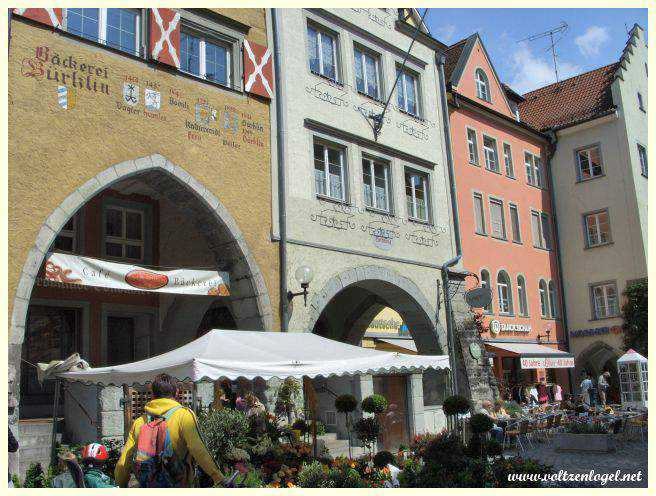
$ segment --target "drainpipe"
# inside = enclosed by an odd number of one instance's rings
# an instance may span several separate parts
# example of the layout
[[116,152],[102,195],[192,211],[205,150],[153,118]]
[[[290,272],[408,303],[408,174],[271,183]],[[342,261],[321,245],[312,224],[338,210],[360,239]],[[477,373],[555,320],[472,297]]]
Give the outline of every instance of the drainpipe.
[[287,299],[288,286],[287,279],[287,244],[286,221],[286,186],[284,161],[285,157],[284,150],[284,118],[282,98],[280,32],[278,27],[279,21],[279,9],[271,8],[274,51],[274,79],[276,98],[277,153],[278,179],[278,202],[279,226],[280,293],[281,329],[284,333],[288,330],[289,312],[289,303]]
[[[547,157],[550,198],[554,230],[554,238],[556,251],[558,274],[560,285],[560,304],[564,334],[565,345],[570,352],[570,343],[569,338],[565,291],[565,286],[564,284],[560,243],[556,209],[555,194],[551,160],[554,154],[556,146],[558,140],[555,132],[552,131],[548,133],[550,146],[547,152],[549,157]],[[573,379],[572,368],[567,369],[570,391],[571,395],[573,392]]]
[[455,339],[455,331],[453,323],[451,302],[449,290],[449,268],[454,266],[462,259],[462,253],[457,196],[450,131],[449,112],[446,94],[446,83],[444,71],[444,66],[446,57],[444,53],[437,53],[436,58],[438,73],[441,110],[443,125],[447,167],[449,178],[449,187],[453,224],[453,228],[456,256],[444,264],[442,268],[442,280],[444,291],[446,322],[449,359],[452,372],[451,390],[453,395],[458,393],[458,384]]

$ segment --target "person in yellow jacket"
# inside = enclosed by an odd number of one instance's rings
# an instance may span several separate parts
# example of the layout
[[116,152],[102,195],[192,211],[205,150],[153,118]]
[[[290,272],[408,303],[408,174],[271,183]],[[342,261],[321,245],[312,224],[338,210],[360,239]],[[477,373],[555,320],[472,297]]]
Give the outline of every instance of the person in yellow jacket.
[[[172,447],[179,459],[185,461],[187,487],[193,487],[194,471],[192,459],[211,477],[215,484],[223,482],[224,478],[216,464],[207,450],[199,434],[195,415],[190,409],[182,407],[175,399],[177,391],[177,380],[166,374],[159,374],[152,383],[153,399],[145,405],[146,412],[151,415],[163,416],[171,409],[177,407],[167,422]],[[132,472],[138,437],[141,428],[147,420],[145,414],[133,422],[127,439],[115,469],[115,480],[119,487],[127,487]]]

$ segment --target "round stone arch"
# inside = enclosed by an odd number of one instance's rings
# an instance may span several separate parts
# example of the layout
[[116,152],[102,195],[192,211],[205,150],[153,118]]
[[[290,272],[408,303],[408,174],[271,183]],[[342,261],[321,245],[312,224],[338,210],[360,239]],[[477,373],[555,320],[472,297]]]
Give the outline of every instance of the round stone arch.
[[[235,303],[239,308],[240,317],[237,321],[237,327],[245,329],[270,329],[273,324],[273,314],[269,297],[262,274],[235,220],[218,198],[185,170],[157,153],[113,165],[90,179],[74,191],[55,209],[42,226],[24,264],[13,301],[9,338],[10,366],[16,374],[15,393],[18,387],[19,366],[29,302],[36,277],[48,251],[62,227],[87,201],[103,190],[120,181],[132,176],[138,176],[157,186],[158,190],[185,213],[191,216],[207,241],[209,249],[224,261],[228,252],[229,267],[220,267],[221,270],[231,270],[231,291],[240,293],[240,298]],[[224,242],[226,238],[231,239],[229,243]]]
[[[588,346],[576,356],[576,374],[575,381],[585,369],[586,364],[600,364],[599,366],[593,365],[595,369],[590,371],[595,375],[595,379],[602,371],[603,366],[610,360],[614,358],[616,359],[620,357],[622,353],[618,350],[614,348],[604,341],[595,341]],[[616,369],[610,372],[612,373],[616,373]]]
[[358,303],[345,318],[348,327],[341,340],[353,344],[357,344],[373,319],[381,309],[387,306],[398,312],[408,326],[419,352],[423,354],[442,354],[447,348],[446,334],[437,321],[435,309],[428,301],[421,290],[412,280],[389,268],[372,265],[367,265],[349,269],[333,276],[324,284],[323,288],[312,295],[309,302],[309,314],[304,326],[309,332],[313,331],[323,312],[331,303],[336,303],[342,294],[347,299],[351,299],[349,293],[360,290],[368,296],[362,296]]

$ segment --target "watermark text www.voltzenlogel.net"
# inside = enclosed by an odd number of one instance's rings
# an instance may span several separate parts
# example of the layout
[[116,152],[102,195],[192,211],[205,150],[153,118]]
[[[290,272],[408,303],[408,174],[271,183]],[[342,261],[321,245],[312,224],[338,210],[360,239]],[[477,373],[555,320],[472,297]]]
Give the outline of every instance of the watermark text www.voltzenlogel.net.
[[641,482],[643,477],[642,470],[636,472],[628,473],[623,473],[619,470],[612,472],[605,472],[597,473],[594,469],[587,472],[579,472],[573,473],[566,470],[560,470],[556,473],[546,474],[516,473],[512,473],[508,475],[508,481],[513,482],[566,482],[570,483],[575,482],[584,482],[588,483],[593,482],[599,483],[602,487],[611,482]]

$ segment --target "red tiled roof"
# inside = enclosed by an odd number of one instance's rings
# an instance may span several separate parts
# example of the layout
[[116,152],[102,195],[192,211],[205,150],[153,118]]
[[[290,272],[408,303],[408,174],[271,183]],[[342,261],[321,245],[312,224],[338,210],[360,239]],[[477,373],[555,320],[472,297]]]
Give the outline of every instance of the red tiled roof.
[[614,108],[611,91],[611,85],[619,63],[615,63],[596,69],[524,94],[525,100],[519,104],[520,118],[538,130],[543,131],[554,128],[559,128],[585,121],[595,117],[600,116]]
[[447,82],[450,81],[451,77],[456,66],[457,65],[464,48],[469,38],[469,37],[451,45],[450,45],[446,52],[446,58],[444,67],[445,77]]

